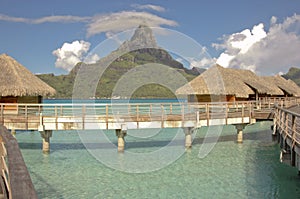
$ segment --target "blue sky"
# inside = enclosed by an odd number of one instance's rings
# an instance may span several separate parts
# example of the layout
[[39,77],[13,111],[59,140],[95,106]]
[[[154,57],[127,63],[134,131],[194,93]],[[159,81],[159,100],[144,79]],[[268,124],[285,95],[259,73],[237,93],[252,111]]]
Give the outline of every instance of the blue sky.
[[[210,56],[209,60],[190,60],[193,66],[201,67],[216,62],[226,67],[232,67],[250,69],[262,75],[269,75],[286,72],[290,66],[300,66],[300,27],[300,2],[295,0],[257,0],[249,1],[231,0],[223,1],[219,0],[153,1],[124,1],[118,0],[110,1],[88,0],[79,0],[75,1],[67,0],[38,1],[30,0],[1,0],[0,13],[0,54],[5,53],[13,57],[34,73],[46,73],[65,74],[71,69],[72,61],[81,60],[90,51],[96,47],[109,36],[125,30],[127,25],[130,29],[136,24],[146,21],[153,25],[177,31],[194,40],[206,49]],[[71,57],[61,57],[61,53],[65,53],[66,49],[71,50],[63,55]],[[75,47],[83,49],[75,51]]]

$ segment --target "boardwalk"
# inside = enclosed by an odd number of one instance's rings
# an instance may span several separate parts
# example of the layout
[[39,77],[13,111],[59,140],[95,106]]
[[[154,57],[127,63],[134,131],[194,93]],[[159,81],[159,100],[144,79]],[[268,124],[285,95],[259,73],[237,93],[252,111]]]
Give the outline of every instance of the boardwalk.
[[281,150],[280,158],[281,162],[284,162],[292,166],[297,167],[300,175],[300,105],[296,105],[285,109],[278,106],[275,106],[274,129],[273,134],[277,136],[278,143],[280,144]]
[[[115,129],[121,146],[123,142],[127,129],[162,128],[184,128],[186,133],[186,147],[191,147],[191,135],[193,128],[199,128],[203,126],[218,125],[226,125],[231,124],[236,126],[237,130],[237,141],[242,143],[242,131],[247,124],[253,123],[258,119],[273,119],[272,110],[275,104],[279,104],[284,107],[290,104],[297,103],[297,99],[283,98],[268,98],[257,101],[231,102],[207,103],[129,103],[120,104],[118,103],[104,104],[97,104],[89,103],[83,104],[79,103],[67,104],[0,104],[0,122],[9,129],[14,130],[40,130],[43,140],[43,151],[49,151],[49,141],[53,130],[83,130],[106,129]],[[120,150],[123,150],[122,146]]]

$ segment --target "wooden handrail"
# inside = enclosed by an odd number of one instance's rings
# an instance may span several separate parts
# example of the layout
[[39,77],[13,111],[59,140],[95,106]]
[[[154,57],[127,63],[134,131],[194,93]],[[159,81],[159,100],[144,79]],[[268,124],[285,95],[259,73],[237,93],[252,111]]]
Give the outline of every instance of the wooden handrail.
[[15,199],[36,199],[38,198],[32,182],[26,166],[25,164],[20,150],[17,141],[5,127],[1,125],[0,128],[0,142],[2,147],[0,147],[1,163],[1,180],[0,178],[1,183],[2,193],[4,198]]
[[300,132],[296,131],[297,127],[300,127],[300,123],[298,122],[297,124],[296,119],[300,120],[300,114],[286,109],[277,104],[276,106],[275,104],[275,111],[274,126],[275,130],[279,130],[280,134],[282,134],[284,138],[289,137],[292,141],[293,144],[292,145],[296,144],[300,145]]

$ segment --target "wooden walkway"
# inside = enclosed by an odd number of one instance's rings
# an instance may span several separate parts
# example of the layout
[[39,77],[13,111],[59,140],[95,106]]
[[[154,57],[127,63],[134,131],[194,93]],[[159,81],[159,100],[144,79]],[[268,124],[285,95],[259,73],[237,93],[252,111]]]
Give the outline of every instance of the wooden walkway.
[[192,144],[192,135],[193,129],[204,126],[219,125],[235,125],[237,132],[237,142],[243,142],[243,130],[247,124],[251,124],[261,119],[268,120],[272,120],[274,116],[273,111],[274,105],[278,104],[282,107],[287,107],[298,102],[297,98],[263,98],[256,101],[232,102],[206,103],[128,103],[121,104],[117,103],[105,104],[94,103],[78,104],[73,102],[72,104],[0,104],[0,123],[13,131],[18,130],[36,130],[40,131],[43,141],[43,152],[50,153],[50,138],[52,135],[52,131],[63,130],[85,130],[114,129],[118,138],[118,151],[124,151],[125,138],[128,129],[165,128],[183,128],[185,135],[185,147],[190,148]]
[[275,105],[275,115],[274,120],[273,135],[276,135],[281,148],[280,161],[288,164],[292,166],[297,167],[300,175],[300,105],[295,105],[285,109]]
[[262,99],[257,102],[250,101],[230,103],[232,102],[218,103],[146,103],[114,104],[27,104],[0,104],[0,123],[9,129],[22,130],[38,130],[41,125],[44,126],[44,130],[77,130],[100,129],[120,129],[122,125],[126,125],[127,129],[156,128],[166,128],[197,127],[213,125],[220,125],[244,123],[251,123],[258,119],[273,119],[272,110],[275,103],[280,103],[284,108],[289,103],[295,103],[290,99],[288,100],[280,98]]

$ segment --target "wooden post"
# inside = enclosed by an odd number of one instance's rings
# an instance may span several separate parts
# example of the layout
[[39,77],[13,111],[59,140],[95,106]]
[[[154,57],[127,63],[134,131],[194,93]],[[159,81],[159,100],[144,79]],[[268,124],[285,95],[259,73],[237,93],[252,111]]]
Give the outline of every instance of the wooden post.
[[1,124],[4,124],[4,113],[3,115],[4,111],[4,109],[3,111],[4,107],[2,103],[1,105]]
[[242,103],[242,123],[244,123],[244,115],[245,117],[244,112],[244,103]]
[[85,128],[85,121],[86,109],[85,105],[83,105],[82,110],[82,130],[86,129]]
[[136,108],[136,119],[137,125],[137,129],[139,129],[139,106],[137,103]]
[[285,139],[287,137],[289,133],[288,132],[289,127],[288,120],[288,113],[285,113],[285,126],[284,124],[285,130],[284,128],[285,135]]
[[296,116],[294,115],[292,115],[292,127],[291,125],[292,133],[292,140],[291,151],[294,147],[294,146],[296,139]]
[[26,119],[25,127],[27,131],[28,129],[28,108],[26,104],[25,106],[25,121]]
[[130,116],[131,110],[131,106],[132,105],[128,104],[128,116]]
[[184,116],[185,112],[184,114],[185,109],[184,111],[185,108],[183,103],[181,107],[181,117],[182,123],[182,127],[184,127],[184,126],[185,114]]
[[[124,152],[125,145],[125,141],[124,138],[126,135],[127,134],[126,129],[119,129],[114,130],[116,131],[116,135],[118,138],[118,152]],[[121,127],[123,128],[123,126]]]
[[42,147],[43,153],[44,153],[48,154],[50,151],[50,137],[52,137],[52,131],[50,130],[47,130],[40,132],[41,136],[43,139],[43,149]]
[[235,124],[234,126],[236,127],[237,131],[237,143],[242,143],[243,141],[243,129],[245,128],[246,124]]
[[193,130],[192,132],[192,127],[186,127],[184,128],[185,138],[185,147],[186,149],[190,149],[192,146],[192,136]]
[[137,103],[136,108],[136,121],[139,122],[139,105]]
[[54,107],[55,115],[55,127],[57,131],[58,129],[58,119],[57,106]]
[[161,106],[161,128],[164,128],[164,107],[162,103]]
[[228,122],[228,113],[229,109],[228,104],[227,102],[225,105],[226,112],[225,113],[225,123],[227,126]]
[[106,120],[105,118],[106,122],[106,129],[108,129],[108,113],[109,109],[108,108],[108,104],[106,104]]
[[151,117],[152,113],[152,104],[150,104],[150,109],[149,107],[150,111],[149,109],[150,115]]
[[60,114],[62,117],[63,113],[63,106],[61,104],[60,110]]
[[170,114],[172,114],[172,102],[170,105]]
[[206,105],[206,116],[207,122],[207,126],[209,126],[209,116],[210,118],[209,110],[209,106],[206,102],[205,107]]

